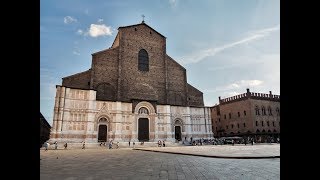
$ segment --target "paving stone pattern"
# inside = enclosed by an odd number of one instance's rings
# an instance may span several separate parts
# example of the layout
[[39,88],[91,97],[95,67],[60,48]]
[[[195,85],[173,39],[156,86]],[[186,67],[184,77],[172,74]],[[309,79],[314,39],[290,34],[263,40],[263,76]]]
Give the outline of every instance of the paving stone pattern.
[[135,179],[139,180],[174,179],[280,179],[280,158],[268,159],[222,159],[172,154],[132,150],[131,148],[113,149],[100,148],[94,149],[52,150],[45,151],[41,148],[40,152],[40,179],[44,180],[48,179],[53,180],[69,180],[82,179],[86,180],[105,179]]

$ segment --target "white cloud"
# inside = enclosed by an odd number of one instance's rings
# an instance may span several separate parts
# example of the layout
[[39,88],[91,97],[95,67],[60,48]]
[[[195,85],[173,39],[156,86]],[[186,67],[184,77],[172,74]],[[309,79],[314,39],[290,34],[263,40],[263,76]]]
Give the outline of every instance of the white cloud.
[[218,104],[216,103],[212,100],[211,99],[213,98],[209,97],[211,98],[204,98],[204,102],[205,106],[215,106],[213,105]]
[[219,86],[214,89],[204,90],[204,92],[212,93],[213,92],[224,91],[228,93],[229,93],[233,94],[238,93],[234,91],[236,90],[238,90],[242,91],[246,89],[247,88],[251,88],[257,86],[259,86],[263,84],[263,81],[259,80],[241,80],[233,83],[222,86]]
[[280,25],[277,25],[277,26],[260,30],[255,31],[253,32],[247,37],[237,41],[229,43],[219,47],[211,48],[205,50],[201,50],[181,58],[180,58],[183,64],[194,63],[196,63],[202,61],[204,58],[209,57],[215,56],[218,53],[225,50],[239,45],[246,44],[250,42],[258,40],[263,38],[267,36],[273,32],[280,30]]
[[80,53],[78,51],[74,50],[73,53],[75,55],[80,55]]
[[70,16],[66,16],[65,18],[64,16],[64,22],[65,24],[69,24],[73,22],[77,22],[77,19]]
[[[230,92],[225,93],[227,94],[227,97],[229,97],[241,94],[241,92],[232,91]],[[243,93],[243,92],[242,91],[242,93]]]
[[83,30],[79,29],[77,30],[77,34],[82,35],[84,34]]
[[177,5],[178,1],[179,0],[169,0],[169,3],[171,7],[175,7]]
[[105,36],[112,35],[112,31],[111,27],[109,27],[103,24],[99,25],[100,24],[91,24],[90,27],[89,32],[88,32],[91,37]]
[[112,28],[109,26],[104,25],[106,24],[91,24],[89,29],[86,31],[81,30],[83,29],[78,29],[76,33],[76,34],[85,36],[89,36],[88,35],[92,37],[107,36],[111,36],[113,32]]
[[99,23],[103,22],[103,19],[99,18],[101,19],[98,19],[98,21]]

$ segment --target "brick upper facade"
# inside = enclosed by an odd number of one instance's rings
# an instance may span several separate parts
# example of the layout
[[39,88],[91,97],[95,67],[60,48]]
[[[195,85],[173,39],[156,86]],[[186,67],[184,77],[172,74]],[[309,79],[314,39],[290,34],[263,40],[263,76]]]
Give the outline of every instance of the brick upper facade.
[[[92,54],[92,64],[89,70],[63,78],[62,86],[83,89],[92,89],[97,91],[97,100],[103,100],[129,102],[136,100],[144,100],[160,104],[164,104],[182,106],[193,106],[200,107],[204,106],[203,99],[203,93],[187,83],[186,73],[186,69],[166,54],[166,38],[162,35],[143,22],[142,23],[118,28],[118,33],[112,45],[109,49],[103,50]],[[141,49],[146,50],[149,60],[149,71],[142,71],[138,70],[138,54]]]

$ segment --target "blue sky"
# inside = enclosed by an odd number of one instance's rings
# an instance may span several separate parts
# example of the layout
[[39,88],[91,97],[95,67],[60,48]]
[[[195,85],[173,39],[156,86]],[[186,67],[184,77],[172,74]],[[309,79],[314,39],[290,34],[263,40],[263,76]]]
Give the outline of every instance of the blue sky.
[[211,106],[218,102],[218,97],[227,97],[246,92],[246,87],[255,92],[280,94],[280,0],[243,0],[239,1],[229,0],[125,0],[106,1],[98,0],[93,1],[87,0],[41,0],[40,5],[40,111],[51,125],[53,120],[53,111],[56,85],[61,85],[63,77],[87,70],[91,67],[91,54],[110,47],[117,33],[117,27],[141,23],[142,19],[141,15],[145,14],[145,23],[167,37],[167,54],[176,60],[187,69],[187,79],[189,83],[203,92],[205,105]]

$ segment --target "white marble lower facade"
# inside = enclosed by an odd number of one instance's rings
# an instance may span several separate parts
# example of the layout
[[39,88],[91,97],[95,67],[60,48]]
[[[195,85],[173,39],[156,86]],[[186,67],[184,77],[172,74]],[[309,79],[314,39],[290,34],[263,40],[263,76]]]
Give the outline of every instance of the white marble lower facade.
[[[155,142],[162,140],[174,142],[178,139],[190,138],[197,139],[202,138],[206,139],[213,138],[210,109],[209,107],[186,107],[166,105],[156,105],[156,109],[148,101],[142,101],[136,105],[132,110],[132,103],[122,102],[100,101],[96,101],[96,91],[92,90],[88,90],[74,89],[61,86],[57,86],[53,122],[50,141],[69,142],[90,142],[94,143],[100,141],[110,141],[110,140],[122,142],[133,141],[137,142],[141,139],[143,132],[148,142]],[[146,126],[142,128],[142,121],[146,122]],[[139,127],[144,129],[139,131]]]

